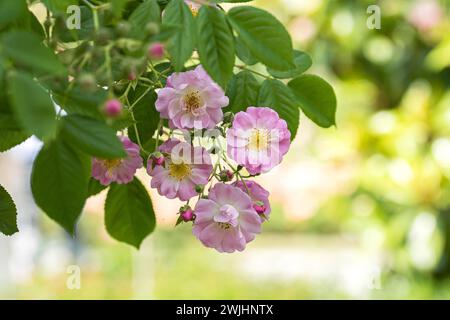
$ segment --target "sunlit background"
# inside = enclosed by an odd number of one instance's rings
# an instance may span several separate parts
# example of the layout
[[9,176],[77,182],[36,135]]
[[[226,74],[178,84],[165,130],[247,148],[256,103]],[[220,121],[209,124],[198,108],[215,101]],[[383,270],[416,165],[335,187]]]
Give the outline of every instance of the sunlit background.
[[[266,9],[283,21],[292,35],[295,47],[313,56],[313,71],[333,83],[338,99],[337,128],[319,129],[302,115],[299,132],[284,162],[259,180],[271,191],[272,212],[270,222],[265,224],[263,232],[243,253],[221,254],[203,247],[192,235],[188,224],[174,228],[179,203],[166,200],[150,190],[156,208],[158,223],[157,231],[146,239],[140,251],[112,240],[103,227],[103,194],[89,200],[80,222],[76,239],[72,239],[35,207],[30,191],[29,180],[32,160],[40,146],[39,141],[31,139],[9,152],[0,155],[0,183],[11,192],[19,211],[19,233],[11,237],[0,236],[0,298],[127,299],[252,299],[421,298],[450,298],[450,35],[449,0],[348,1],[316,0],[259,0],[252,3]],[[372,30],[367,27],[367,7],[374,4],[381,6],[381,30]],[[82,287],[78,290],[66,285],[72,265],[80,266]],[[149,177],[142,171],[139,176],[149,187]]]

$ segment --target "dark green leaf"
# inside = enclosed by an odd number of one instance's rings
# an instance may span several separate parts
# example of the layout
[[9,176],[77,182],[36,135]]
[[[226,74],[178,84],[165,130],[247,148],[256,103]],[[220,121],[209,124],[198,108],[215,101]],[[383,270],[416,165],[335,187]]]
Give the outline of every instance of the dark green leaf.
[[302,75],[292,80],[288,84],[296,96],[301,108],[305,115],[318,125],[326,128],[336,124],[335,123],[336,103],[337,105],[336,97],[333,88],[326,81],[319,77],[314,75]]
[[188,6],[184,2],[183,0],[172,0],[168,5],[164,11],[163,22],[164,25],[179,25],[179,28],[174,29],[171,37],[167,45],[167,49],[172,58],[172,61],[176,71],[182,71],[184,64],[191,56],[195,45],[195,29],[194,18]]
[[20,144],[26,140],[30,137],[30,135],[25,133],[20,130],[8,129],[1,129],[0,127],[0,152],[3,152],[8,150]]
[[136,177],[131,183],[122,185],[116,184],[111,185],[105,204],[105,223],[108,233],[114,238],[119,241],[127,243],[139,249],[142,242],[155,228],[156,220],[151,200],[146,189]]
[[88,187],[88,191],[87,193],[88,197],[97,195],[99,193],[107,188],[107,186],[102,185],[99,181],[91,177],[89,181]]
[[25,0],[0,0],[0,29],[9,23],[14,21],[22,16],[27,9],[27,5]]
[[9,79],[10,98],[16,117],[21,124],[23,128],[27,130],[30,134],[34,134],[41,139],[46,140],[55,136],[57,128],[57,124],[54,104],[51,100],[49,95],[38,83],[34,81],[30,75],[23,73],[14,72]]
[[87,197],[88,185],[90,174],[91,162],[88,156],[76,151],[62,140],[58,139],[43,147],[36,158],[34,164],[31,177],[31,188],[36,203],[46,214],[73,235],[75,231],[75,225],[80,215]]
[[295,67],[293,61],[293,51],[291,39],[289,34],[281,23],[271,14],[261,9],[248,6],[239,6],[231,9],[228,13],[228,17],[230,22],[244,43],[250,51],[252,55],[267,66],[277,70],[286,71]]
[[299,107],[294,95],[288,87],[279,80],[268,79],[263,82],[260,90],[258,106],[264,106],[272,108],[278,113],[280,117],[286,121],[291,134],[291,141],[295,138],[299,125]]
[[122,144],[118,138],[115,131],[99,120],[80,115],[73,114],[63,118],[63,124],[61,134],[66,141],[74,145],[87,154],[104,159],[113,159],[122,158],[127,155]]
[[304,52],[296,50],[294,52],[294,61],[296,68],[288,71],[278,71],[267,67],[267,71],[273,76],[280,79],[286,79],[293,78],[300,75],[306,71],[310,68],[312,64],[312,60],[310,56]]
[[[155,91],[151,90],[149,91],[142,97],[142,96],[147,90],[147,88],[139,85],[134,92],[130,93],[129,99],[131,104],[132,103],[141,97],[141,99],[133,106],[133,111],[136,122],[136,126],[139,133],[139,139],[142,144],[146,146],[149,141],[154,141],[152,138],[158,126],[160,117],[158,112],[155,107],[155,103],[157,98]],[[130,126],[128,129],[128,136],[133,142],[138,143],[134,126]]]
[[19,231],[17,227],[17,212],[16,207],[13,200],[6,190],[0,185],[0,232],[8,236],[13,234]]
[[258,61],[253,55],[252,55],[250,51],[247,47],[242,41],[240,37],[235,37],[235,44],[236,54],[239,59],[247,65],[251,66],[259,62]]
[[160,23],[160,9],[158,4],[156,0],[146,0],[138,6],[133,12],[129,18],[129,20],[132,26],[130,34],[132,37],[141,38],[146,35],[144,31],[146,26],[150,22]]
[[47,74],[64,75],[66,71],[63,65],[59,61],[54,53],[48,48],[43,45],[39,36],[33,33],[22,31],[10,31],[3,36],[1,40],[2,48],[3,53],[16,64],[25,66],[40,73]]
[[246,110],[250,106],[256,106],[258,99],[259,87],[260,87],[258,82],[251,72],[247,71],[243,71],[233,76],[231,80],[227,89],[227,96],[229,97],[230,101],[229,107],[231,111],[235,113]]
[[197,17],[197,30],[198,48],[201,64],[212,78],[220,85],[225,88],[233,73],[235,57],[234,39],[223,12],[217,8],[206,6],[202,6]]

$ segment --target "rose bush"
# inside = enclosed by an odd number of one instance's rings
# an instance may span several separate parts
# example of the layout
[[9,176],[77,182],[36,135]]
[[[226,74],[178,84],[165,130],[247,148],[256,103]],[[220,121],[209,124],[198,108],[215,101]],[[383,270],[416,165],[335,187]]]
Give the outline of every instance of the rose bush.
[[[206,246],[222,252],[240,251],[261,232],[261,227],[270,217],[269,193],[252,178],[269,171],[281,162],[298,130],[300,110],[321,127],[329,127],[335,124],[336,100],[332,87],[320,77],[303,73],[313,64],[307,54],[293,49],[289,33],[276,18],[264,10],[245,5],[234,5],[226,12],[222,3],[250,2],[246,0],[143,0],[102,1],[98,0],[44,0],[40,1],[2,0],[0,10],[11,14],[0,14],[0,152],[7,151],[33,135],[45,142],[33,165],[31,188],[36,204],[51,218],[75,237],[77,223],[87,198],[108,188],[105,206],[105,226],[111,237],[137,247],[154,230],[156,221],[151,200],[143,184],[134,176],[139,168],[146,167],[149,178],[144,182],[169,199],[179,198],[187,203],[180,209],[178,223],[192,223],[194,235]],[[0,186],[0,231],[9,236],[17,231],[15,205],[6,190]],[[40,22],[29,8],[46,8],[46,16]],[[70,27],[78,13],[80,29]]]

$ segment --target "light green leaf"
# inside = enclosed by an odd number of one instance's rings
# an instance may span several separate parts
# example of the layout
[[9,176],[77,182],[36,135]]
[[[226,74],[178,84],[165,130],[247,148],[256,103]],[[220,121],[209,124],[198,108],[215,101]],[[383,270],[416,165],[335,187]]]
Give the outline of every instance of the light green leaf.
[[66,71],[64,67],[57,58],[55,54],[48,48],[43,45],[39,36],[33,33],[22,31],[10,31],[3,36],[1,40],[1,51],[17,65],[22,65],[42,74],[64,75]]
[[10,101],[17,119],[24,129],[26,129],[30,134],[34,134],[39,138],[43,140],[49,139],[55,136],[57,128],[55,109],[48,93],[29,75],[25,73],[14,72],[9,79],[10,93]]
[[294,63],[296,67],[294,69],[287,71],[278,71],[267,67],[267,72],[276,78],[282,79],[286,79],[293,78],[300,75],[306,71],[310,68],[312,64],[312,60],[310,56],[304,52],[296,50],[294,52]]
[[286,121],[290,132],[291,132],[291,140],[295,139],[299,125],[299,108],[294,95],[288,87],[279,80],[268,79],[263,82],[260,91],[258,105],[272,108],[278,113],[280,117]]
[[146,0],[138,6],[129,17],[129,21],[132,25],[130,35],[137,38],[142,38],[146,35],[144,31],[146,26],[150,22],[160,23],[160,9],[158,4],[156,0]]
[[104,123],[95,119],[80,115],[72,114],[63,118],[63,124],[61,133],[63,138],[69,143],[74,145],[87,154],[104,159],[112,159],[123,158],[127,155],[122,144],[118,138],[115,131]]
[[195,27],[194,18],[188,6],[184,2],[183,0],[172,0],[167,6],[164,11],[163,20],[163,25],[172,26],[178,24],[179,28],[173,28],[173,33],[167,45],[167,49],[172,58],[172,62],[176,71],[182,71],[184,64],[191,56],[195,45]]
[[31,188],[36,204],[52,219],[62,226],[69,234],[74,235],[75,229],[75,225],[80,215],[87,197],[88,183],[90,176],[91,161],[88,156],[76,151],[62,140],[58,139],[43,147],[36,158],[33,167],[31,178]]
[[223,12],[217,8],[206,6],[202,6],[197,17],[197,28],[198,48],[201,64],[212,78],[223,88],[225,88],[233,73],[235,57],[234,39]]
[[250,51],[252,55],[267,66],[280,71],[286,71],[295,67],[293,61],[293,51],[291,39],[289,34],[281,23],[271,14],[261,9],[248,6],[239,6],[231,9],[228,13],[229,20],[234,29]]
[[256,106],[258,99],[259,88],[260,86],[258,82],[251,72],[247,71],[243,71],[235,75],[234,75],[229,84],[227,91],[227,96],[229,97],[230,101],[229,107],[232,112],[236,113],[240,111],[244,111],[250,106]]
[[302,75],[288,82],[288,86],[292,89],[297,99],[304,114],[318,125],[325,128],[335,125],[335,117],[337,101],[333,88],[326,81],[319,77],[314,75]]
[[105,223],[108,233],[114,238],[119,241],[127,243],[139,249],[142,242],[155,228],[156,220],[151,200],[146,189],[136,177],[131,183],[122,185],[116,184],[111,185],[105,204]]
[[0,232],[8,236],[13,234],[19,231],[17,227],[17,210],[13,200],[6,190],[0,185]]

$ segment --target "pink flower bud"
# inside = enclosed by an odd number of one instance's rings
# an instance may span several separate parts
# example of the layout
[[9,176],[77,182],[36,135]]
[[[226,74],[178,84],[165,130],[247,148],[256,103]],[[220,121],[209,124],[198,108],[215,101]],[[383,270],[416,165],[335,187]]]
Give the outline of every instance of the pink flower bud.
[[232,180],[234,176],[234,174],[229,170],[223,170],[219,173],[219,177],[222,182],[227,182]]
[[117,99],[110,99],[108,100],[107,100],[104,106],[104,112],[107,116],[112,117],[117,117],[122,111],[122,106],[121,102]]
[[164,164],[165,160],[165,158],[162,153],[158,152],[156,152],[151,155],[151,159],[153,160],[154,165],[159,165],[159,166]]
[[253,205],[253,207],[257,213],[261,215],[265,213],[266,209],[266,208],[263,202],[261,201],[256,201]]
[[186,222],[192,221],[195,219],[195,215],[193,210],[189,207],[185,207],[180,210],[180,215],[183,221]]
[[150,45],[148,50],[148,54],[151,59],[158,60],[163,58],[164,57],[165,49],[164,44],[163,44],[160,42],[155,42]]

